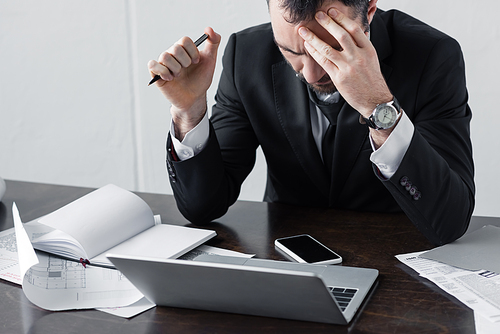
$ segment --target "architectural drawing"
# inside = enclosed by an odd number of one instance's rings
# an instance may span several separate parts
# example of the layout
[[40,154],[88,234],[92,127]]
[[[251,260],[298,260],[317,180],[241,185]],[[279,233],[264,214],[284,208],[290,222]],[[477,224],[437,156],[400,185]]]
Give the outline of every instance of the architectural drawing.
[[48,255],[48,264],[46,268],[41,266],[34,266],[26,273],[26,277],[29,283],[39,288],[52,289],[66,289],[85,288],[87,283],[86,280],[86,272],[84,267],[80,263],[71,261]]

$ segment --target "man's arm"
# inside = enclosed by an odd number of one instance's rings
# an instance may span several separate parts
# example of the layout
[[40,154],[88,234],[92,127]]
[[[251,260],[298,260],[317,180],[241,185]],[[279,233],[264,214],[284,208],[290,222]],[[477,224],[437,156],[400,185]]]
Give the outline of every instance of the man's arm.
[[[403,210],[428,239],[437,245],[450,242],[461,236],[467,228],[474,206],[474,190],[472,151],[469,128],[471,113],[467,103],[464,62],[458,43],[450,38],[442,38],[434,47],[428,58],[426,66],[420,76],[412,78],[412,82],[397,82],[391,86],[403,109],[407,108],[415,129],[411,142],[398,169],[390,179],[384,178],[375,166],[375,172]],[[376,52],[358,25],[338,11],[332,9],[325,15],[316,17],[317,21],[338,40],[342,46],[341,50],[335,50],[308,31],[301,32],[305,45],[309,52],[328,73],[346,101],[364,117],[369,117],[377,103],[388,102],[386,95],[389,86],[381,74]],[[369,129],[376,147],[382,147],[393,131],[395,127],[384,130]],[[408,95],[399,96],[398,91],[416,96],[416,105],[405,105]]]
[[197,125],[205,115],[207,109],[206,100],[206,93],[212,81],[215,69],[218,48],[220,43],[221,37],[210,28],[206,28],[204,33],[209,36],[204,50],[200,52],[191,39],[184,37],[160,55],[157,61],[152,60],[147,64],[152,76],[158,75],[162,78],[157,81],[156,85],[160,91],[172,105],[171,114],[177,138],[182,141],[185,135]]
[[[253,168],[256,157],[256,150],[259,144],[249,121],[234,84],[234,62],[236,42],[236,36],[232,35],[229,39],[223,58],[223,69],[216,97],[216,104],[213,108],[213,117],[217,118],[219,130],[217,134],[210,120],[209,123],[209,137],[203,150],[194,156],[184,161],[175,161],[172,149],[172,139],[170,134],[167,143],[167,165],[178,208],[187,219],[196,224],[206,223],[222,216],[237,199],[240,192],[241,185]],[[230,144],[221,149],[219,143],[221,141]],[[225,115],[219,118],[220,113]]]

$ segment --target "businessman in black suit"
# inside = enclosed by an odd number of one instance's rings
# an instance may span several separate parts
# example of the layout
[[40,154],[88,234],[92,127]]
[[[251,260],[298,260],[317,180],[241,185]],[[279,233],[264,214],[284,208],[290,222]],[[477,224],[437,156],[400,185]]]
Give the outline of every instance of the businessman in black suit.
[[469,129],[471,114],[465,82],[464,60],[458,43],[450,37],[399,11],[382,11],[377,9],[377,0],[336,0],[314,1],[269,0],[271,23],[250,28],[231,36],[223,58],[224,67],[210,121],[207,116],[206,93],[212,79],[220,37],[210,28],[205,29],[209,38],[203,51],[198,51],[189,38],[184,38],[148,64],[150,72],[162,76],[156,85],[171,103],[172,125],[167,144],[167,165],[174,194],[180,211],[193,223],[202,223],[221,217],[237,199],[241,184],[254,166],[256,148],[261,145],[267,161],[268,175],[264,201],[374,212],[404,212],[423,234],[434,244],[448,243],[460,237],[466,230],[474,207],[474,171]]

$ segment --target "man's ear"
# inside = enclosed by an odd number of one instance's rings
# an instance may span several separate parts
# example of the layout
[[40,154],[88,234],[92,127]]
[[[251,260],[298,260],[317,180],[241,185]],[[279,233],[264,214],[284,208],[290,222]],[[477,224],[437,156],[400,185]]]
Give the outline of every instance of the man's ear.
[[377,9],[377,4],[378,0],[370,0],[367,14],[368,23],[371,24],[372,21]]

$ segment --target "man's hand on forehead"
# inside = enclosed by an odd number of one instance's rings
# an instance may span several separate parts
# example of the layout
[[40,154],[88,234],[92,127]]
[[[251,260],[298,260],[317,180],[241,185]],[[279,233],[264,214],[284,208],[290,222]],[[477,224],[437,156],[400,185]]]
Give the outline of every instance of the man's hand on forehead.
[[307,51],[322,68],[328,73],[338,90],[349,104],[367,118],[377,105],[392,100],[392,96],[381,73],[376,51],[360,24],[335,8],[329,8],[328,14],[323,11],[318,11],[315,18],[318,23],[332,36],[338,41],[341,49],[337,50],[321,39],[310,30],[303,26],[299,28],[299,34],[304,40],[304,45]]

